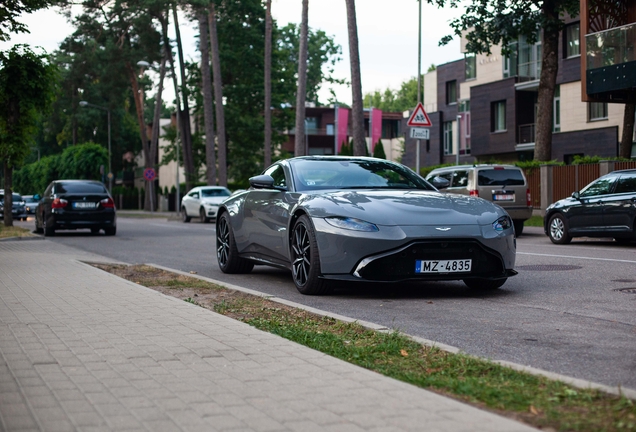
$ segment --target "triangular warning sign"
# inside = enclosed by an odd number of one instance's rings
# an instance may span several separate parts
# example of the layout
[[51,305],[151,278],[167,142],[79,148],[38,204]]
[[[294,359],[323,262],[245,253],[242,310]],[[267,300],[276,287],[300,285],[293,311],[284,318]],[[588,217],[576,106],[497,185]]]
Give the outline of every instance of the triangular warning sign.
[[431,127],[432,124],[420,101],[408,121],[406,125],[413,127]]

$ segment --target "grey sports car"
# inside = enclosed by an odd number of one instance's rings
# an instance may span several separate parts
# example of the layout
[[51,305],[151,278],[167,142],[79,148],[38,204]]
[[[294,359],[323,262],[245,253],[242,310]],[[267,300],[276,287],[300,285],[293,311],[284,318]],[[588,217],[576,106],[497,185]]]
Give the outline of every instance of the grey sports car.
[[515,275],[516,242],[511,219],[501,207],[480,198],[439,193],[434,186],[405,166],[385,160],[363,157],[309,156],[282,160],[269,167],[260,175],[250,179],[250,189],[234,195],[223,202],[218,213],[216,235],[217,258],[221,270],[226,273],[249,273],[255,264],[265,264],[290,269],[297,289],[304,294],[324,294],[331,290],[330,280],[379,282],[461,280],[470,288],[494,289],[502,286],[509,277]]

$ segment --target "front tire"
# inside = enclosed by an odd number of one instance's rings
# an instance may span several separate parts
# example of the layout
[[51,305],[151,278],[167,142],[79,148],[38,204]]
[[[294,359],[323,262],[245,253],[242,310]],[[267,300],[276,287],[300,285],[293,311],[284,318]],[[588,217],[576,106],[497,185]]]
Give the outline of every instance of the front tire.
[[567,222],[561,214],[558,213],[551,217],[548,226],[548,234],[551,241],[556,244],[569,244],[572,238],[568,235],[568,231]]
[[185,207],[182,207],[181,211],[182,213],[182,221],[185,223],[189,223],[191,219],[191,217],[187,215],[187,213]]
[[116,227],[109,227],[104,229],[106,237],[107,236],[112,236],[116,235]]
[[210,221],[210,219],[206,216],[206,212],[204,208],[205,207],[201,207],[199,211],[199,214],[201,223],[209,223]]
[[485,279],[466,279],[463,281],[468,288],[476,290],[494,290],[499,288],[504,285],[508,278],[493,280]]
[[292,233],[291,243],[292,273],[293,279],[297,289],[301,294],[310,295],[319,295],[324,294],[330,291],[328,282],[320,278],[320,264],[319,253],[316,238],[310,220],[306,215],[302,215],[295,224]]
[[249,273],[253,269],[254,263],[239,256],[230,222],[229,214],[225,213],[217,220],[216,235],[217,261],[222,272],[229,274],[238,274]]

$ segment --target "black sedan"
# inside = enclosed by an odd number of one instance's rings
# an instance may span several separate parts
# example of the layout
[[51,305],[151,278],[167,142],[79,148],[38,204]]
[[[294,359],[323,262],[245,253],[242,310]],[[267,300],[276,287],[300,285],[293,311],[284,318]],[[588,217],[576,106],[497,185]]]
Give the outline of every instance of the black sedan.
[[544,221],[544,230],[552,242],[558,244],[567,244],[575,237],[613,237],[617,242],[626,243],[636,239],[636,169],[616,171],[601,177],[588,185],[579,192],[574,192],[570,198],[565,198],[550,205],[546,210]]
[[102,182],[86,180],[58,180],[52,182],[47,188],[37,208],[35,224],[36,232],[43,233],[47,236],[53,236],[56,230],[90,229],[92,233],[97,234],[102,228],[106,235],[116,235],[116,213],[114,201]]
[[297,289],[304,294],[322,294],[331,290],[329,280],[379,282],[461,280],[470,288],[495,289],[502,286],[507,278],[516,274],[514,270],[516,247],[512,220],[502,208],[481,198],[442,193],[406,166],[380,159],[356,157],[310,156],[279,161],[257,176],[250,179],[251,189],[231,196],[221,204],[217,218],[216,240],[218,265],[224,273],[245,273],[251,271],[255,264],[264,264],[290,269]]

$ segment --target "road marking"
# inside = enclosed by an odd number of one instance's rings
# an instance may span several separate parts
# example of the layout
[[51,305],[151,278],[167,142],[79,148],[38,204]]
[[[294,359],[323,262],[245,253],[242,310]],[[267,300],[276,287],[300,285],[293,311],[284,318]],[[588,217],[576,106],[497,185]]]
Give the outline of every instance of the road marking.
[[582,259],[587,260],[606,261],[626,263],[632,263],[636,264],[636,261],[630,260],[621,260],[615,259],[599,258],[589,257],[573,256],[561,255],[549,254],[531,253],[517,252],[518,255],[526,255],[539,256],[552,257],[561,258]]

